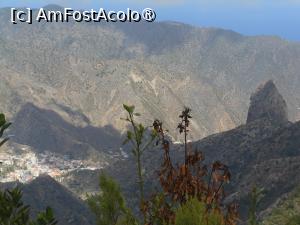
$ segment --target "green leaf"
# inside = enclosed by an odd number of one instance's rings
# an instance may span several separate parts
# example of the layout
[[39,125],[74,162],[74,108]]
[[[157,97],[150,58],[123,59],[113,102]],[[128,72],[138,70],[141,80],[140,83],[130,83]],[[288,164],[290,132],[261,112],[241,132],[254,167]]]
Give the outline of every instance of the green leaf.
[[131,131],[127,131],[127,138],[128,140],[132,140],[133,134]]
[[56,219],[55,221],[53,210],[49,207],[47,207],[45,211],[46,212],[42,212],[38,214],[36,222],[32,222],[31,225],[56,225],[57,223]]
[[151,138],[153,139],[157,137],[158,135],[158,133],[154,128],[151,132]]
[[1,127],[0,132],[0,137],[2,137],[4,132],[11,124],[12,123],[6,123]]
[[125,104],[123,104],[124,109],[130,114],[133,114],[135,108],[134,104],[133,106],[129,106]]
[[7,129],[12,123],[5,123],[2,127],[3,130]]
[[145,130],[145,127],[141,124],[139,124],[139,130],[142,134]]
[[6,122],[5,115],[4,114],[0,114],[0,127],[2,127]]
[[138,131],[139,139],[143,140],[142,139],[144,135],[145,129],[145,127],[141,124],[139,124],[138,127]]
[[130,122],[129,118],[128,117],[126,118],[120,118],[121,120]]

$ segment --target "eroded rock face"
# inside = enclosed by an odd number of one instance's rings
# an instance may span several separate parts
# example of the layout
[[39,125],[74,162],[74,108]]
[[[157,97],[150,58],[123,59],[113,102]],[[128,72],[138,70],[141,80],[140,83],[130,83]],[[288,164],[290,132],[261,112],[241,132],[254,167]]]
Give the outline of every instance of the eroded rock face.
[[249,123],[259,119],[267,119],[275,123],[284,123],[288,122],[288,115],[287,106],[286,102],[282,96],[279,92],[272,80],[270,80],[264,84],[259,87],[256,91],[251,97],[251,101],[247,119],[247,123]]

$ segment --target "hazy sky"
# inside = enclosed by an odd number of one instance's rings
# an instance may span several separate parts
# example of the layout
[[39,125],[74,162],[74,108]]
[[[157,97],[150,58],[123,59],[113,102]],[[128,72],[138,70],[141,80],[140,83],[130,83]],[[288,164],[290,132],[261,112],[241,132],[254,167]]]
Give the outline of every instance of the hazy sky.
[[41,7],[51,3],[58,4],[65,7],[69,7],[85,9],[96,9],[101,7],[114,10],[125,10],[128,8],[139,10],[146,7],[153,8],[157,14],[157,20],[161,21],[164,20],[178,21],[199,26],[210,26],[230,29],[248,35],[276,35],[286,39],[295,40],[300,41],[300,0],[154,0],[150,1],[140,0],[108,0],[104,1],[98,0],[38,0],[1,0],[0,7],[9,6]]

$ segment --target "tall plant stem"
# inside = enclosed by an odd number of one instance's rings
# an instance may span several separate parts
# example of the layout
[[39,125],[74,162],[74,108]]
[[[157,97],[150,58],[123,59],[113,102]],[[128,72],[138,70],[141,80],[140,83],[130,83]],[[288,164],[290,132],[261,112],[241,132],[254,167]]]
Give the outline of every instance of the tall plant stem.
[[[134,121],[133,116],[132,114],[129,114],[130,121],[134,131],[134,133],[136,144],[136,159],[138,174],[138,181],[140,196],[140,202],[142,206],[144,203],[144,183],[142,171],[141,154],[142,156],[141,141],[139,137],[138,138],[138,133],[136,125]],[[146,216],[144,212],[143,214],[143,219],[145,225],[146,222]]]

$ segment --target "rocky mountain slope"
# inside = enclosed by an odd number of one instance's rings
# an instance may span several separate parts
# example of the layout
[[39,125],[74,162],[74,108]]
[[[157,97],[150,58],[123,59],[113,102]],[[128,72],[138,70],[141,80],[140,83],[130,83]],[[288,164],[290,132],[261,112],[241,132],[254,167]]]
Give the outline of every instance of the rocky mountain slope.
[[264,189],[264,196],[261,202],[259,210],[264,210],[276,203],[279,198],[292,190],[300,184],[300,177],[298,171],[300,167],[299,158],[300,160],[300,122],[292,123],[287,120],[287,107],[285,101],[271,80],[263,85],[252,95],[250,107],[246,124],[226,132],[210,136],[196,143],[197,148],[201,149],[209,160],[220,160],[229,166],[233,174],[233,178],[229,188],[234,192],[232,196],[240,201],[242,215],[246,216],[247,209],[243,207],[247,204],[247,196],[251,189],[255,185]]
[[39,177],[33,181],[25,185],[21,184],[16,184],[12,183],[8,184],[0,184],[0,188],[10,188],[16,185],[20,187],[23,192],[23,197],[24,203],[31,206],[31,214],[35,217],[38,212],[43,211],[49,206],[53,209],[56,218],[59,222],[58,225],[94,225],[95,220],[93,214],[89,210],[86,204],[72,193],[49,176],[43,176],[45,175]]
[[[247,37],[231,31],[211,28],[199,28],[177,23],[170,22],[127,24],[47,23],[35,23],[31,25],[20,24],[14,25],[9,22],[9,9],[0,9],[0,22],[0,104],[1,108],[15,123],[14,133],[22,132],[28,134],[17,137],[14,141],[32,145],[35,129],[33,119],[24,114],[29,106],[41,108],[40,114],[50,110],[54,112],[60,117],[64,127],[51,129],[45,129],[43,135],[59,139],[60,133],[51,132],[64,129],[68,130],[68,123],[79,129],[91,126],[106,130],[108,125],[121,132],[125,130],[125,124],[119,119],[122,115],[122,103],[134,104],[146,118],[160,118],[171,131],[176,125],[177,112],[185,105],[192,107],[195,115],[192,123],[194,134],[192,139],[196,140],[211,134],[231,129],[243,123],[247,118],[248,97],[262,81],[272,79],[276,82],[280,91],[287,100],[290,119],[294,121],[300,119],[299,108],[300,104],[299,75],[300,44],[286,41],[275,37]],[[47,148],[62,151],[77,143],[73,151],[79,151],[77,146],[81,144],[83,153],[88,146],[87,139],[83,140],[76,136],[62,137],[70,142],[59,146],[49,142]],[[47,124],[46,117],[36,116],[36,123]],[[97,151],[103,151],[102,143],[92,147]],[[38,151],[45,150],[45,146],[39,146]],[[172,132],[173,137],[177,137],[176,132]],[[144,122],[151,123],[150,119]]]
[[[228,199],[236,201],[240,204],[240,211],[241,219],[245,220],[248,214],[249,200],[249,194],[254,186],[264,189],[264,195],[259,204],[258,211],[261,218],[269,214],[272,209],[277,206],[280,199],[284,197],[300,185],[300,177],[299,173],[300,163],[300,122],[293,123],[288,121],[286,116],[287,106],[285,101],[272,81],[265,82],[252,94],[247,123],[225,132],[212,135],[193,143],[193,147],[203,152],[208,164],[218,160],[228,165],[232,175],[231,181],[227,186]],[[135,162],[130,158],[105,169],[121,183],[128,198],[134,203],[135,196],[133,191],[136,187],[134,174],[135,168]],[[146,185],[151,191],[156,186],[157,172],[162,161],[162,149],[156,148],[146,152],[143,159],[146,173]],[[98,173],[85,171],[84,173],[72,173],[71,178],[65,180],[65,184],[78,193],[85,188],[81,185],[76,187],[73,182],[79,179],[85,177],[89,180],[89,187],[97,179]],[[173,159],[182,162],[184,153],[183,148],[179,145],[173,145],[171,153]]]

